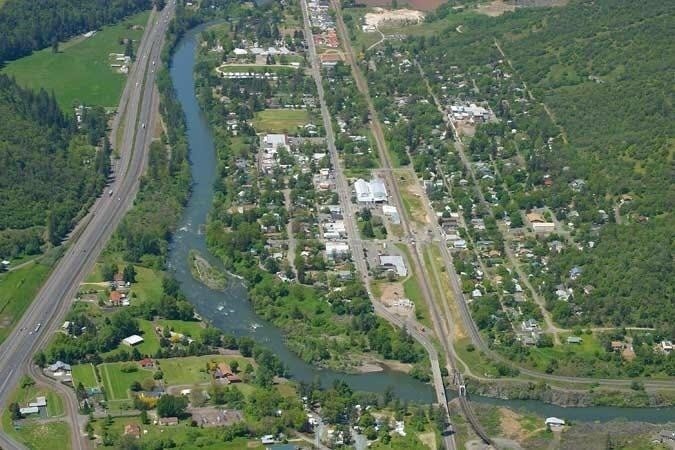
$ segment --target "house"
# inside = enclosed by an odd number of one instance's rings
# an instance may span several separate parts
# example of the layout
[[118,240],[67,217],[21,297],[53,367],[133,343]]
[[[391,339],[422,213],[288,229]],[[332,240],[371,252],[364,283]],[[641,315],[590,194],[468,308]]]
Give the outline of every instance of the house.
[[141,429],[139,425],[137,424],[126,424],[124,428],[124,433],[122,433],[126,436],[128,435],[137,438],[137,439],[141,437]]
[[276,442],[274,435],[265,435],[261,437],[261,443],[264,445],[268,445],[275,444]]
[[545,425],[549,427],[561,427],[565,425],[565,420],[554,417],[548,417],[545,421]]
[[158,423],[161,426],[171,426],[176,425],[180,422],[179,421],[177,417],[162,417],[164,418],[159,418]]
[[118,291],[111,291],[109,295],[109,299],[110,303],[114,306],[120,306],[122,302],[122,294]]
[[463,239],[458,239],[453,242],[453,247],[456,249],[465,249],[467,248],[467,244],[465,240]]
[[143,338],[137,335],[132,335],[128,337],[123,339],[122,341],[124,344],[132,347],[139,344],[143,342],[144,340]]
[[532,224],[537,223],[541,223],[546,222],[546,221],[542,214],[535,212],[531,212],[525,215],[528,221]]
[[225,363],[225,362],[218,363],[216,370],[213,377],[219,378],[223,378],[227,379],[230,383],[234,383],[241,382],[241,379],[234,373],[229,364]]
[[143,368],[153,368],[154,366],[154,361],[150,358],[144,358],[138,362]]
[[566,340],[568,344],[580,344],[584,341],[583,340],[581,337],[575,336],[568,336]]
[[621,341],[613,340],[615,341],[611,341],[611,349],[616,352],[622,350],[624,346],[624,343]]
[[47,370],[51,372],[61,372],[59,371],[67,372],[71,372],[71,366],[61,361],[58,361],[53,364],[47,367]]
[[660,348],[662,352],[666,354],[670,354],[671,353],[673,349],[673,345],[672,341],[668,340],[662,340],[660,344]]
[[525,331],[534,331],[538,330],[539,326],[537,321],[536,320],[531,318],[526,321],[521,322],[521,328]]
[[44,396],[38,396],[37,398],[36,396],[36,400],[37,401],[28,403],[29,408],[30,407],[46,407],[47,405],[46,397]]
[[399,277],[403,277],[407,276],[407,269],[404,262],[402,256],[398,255],[379,255],[379,261],[381,266],[389,270],[393,270]]
[[569,275],[572,280],[576,280],[582,273],[582,268],[575,266],[569,271]]
[[39,408],[35,406],[36,407],[32,407],[28,406],[30,407],[21,407],[19,410],[22,415],[26,415],[35,414],[39,413]]
[[532,229],[534,233],[542,234],[551,233],[555,231],[555,223],[551,222],[534,222],[536,223],[531,223]]

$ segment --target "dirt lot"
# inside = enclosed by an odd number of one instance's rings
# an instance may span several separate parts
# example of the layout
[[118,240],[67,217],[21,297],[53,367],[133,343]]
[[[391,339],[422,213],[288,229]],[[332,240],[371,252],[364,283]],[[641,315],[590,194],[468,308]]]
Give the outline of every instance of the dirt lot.
[[[398,3],[399,6],[408,6],[414,9],[425,11],[430,11],[435,9],[439,6],[446,2],[446,0],[399,0]],[[362,0],[358,2],[372,7],[376,6],[379,7],[390,7],[392,2],[389,0]]]
[[230,425],[243,420],[243,416],[240,411],[232,410],[226,410],[210,407],[203,407],[199,408],[193,408],[189,410],[192,415],[192,417],[200,426],[209,427],[216,427]]
[[374,27],[384,24],[403,24],[407,23],[412,24],[416,24],[422,22],[424,18],[424,14],[419,11],[407,9],[386,10],[381,8],[375,8],[373,12],[366,13],[364,17],[366,25]]
[[507,12],[515,11],[515,6],[508,4],[502,0],[495,0],[490,3],[481,5],[477,7],[477,12],[493,17],[499,16]]

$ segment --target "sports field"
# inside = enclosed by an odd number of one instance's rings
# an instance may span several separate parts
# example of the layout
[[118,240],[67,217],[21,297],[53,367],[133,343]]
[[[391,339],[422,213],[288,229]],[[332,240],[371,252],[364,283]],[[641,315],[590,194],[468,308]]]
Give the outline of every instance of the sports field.
[[20,84],[36,89],[43,88],[49,92],[53,90],[61,108],[70,111],[76,101],[98,106],[113,107],[117,104],[126,79],[126,75],[118,73],[111,66],[110,53],[123,53],[125,46],[120,43],[120,39],[127,38],[134,40],[135,48],[142,35],[150,12],[144,12],[133,16],[113,26],[105,27],[90,38],[79,36],[59,45],[59,53],[53,53],[51,48],[47,48],[15,61],[8,63],[3,72],[14,76]]
[[267,109],[256,113],[253,121],[253,125],[257,132],[277,133],[292,132],[296,130],[298,126],[304,125],[308,123],[310,118],[307,111],[299,109]]

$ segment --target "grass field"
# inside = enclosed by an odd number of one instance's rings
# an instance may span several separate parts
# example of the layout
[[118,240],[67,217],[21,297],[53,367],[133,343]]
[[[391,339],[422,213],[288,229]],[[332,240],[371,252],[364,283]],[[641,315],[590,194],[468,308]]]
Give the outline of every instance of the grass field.
[[4,341],[7,337],[30,304],[50,272],[50,267],[37,263],[33,263],[19,269],[0,275],[0,343]]
[[179,320],[173,320],[161,319],[156,322],[163,327],[169,327],[170,330],[180,333],[193,338],[198,338],[204,328],[201,323],[196,321],[192,322],[183,321]]
[[80,364],[72,366],[73,385],[77,386],[81,382],[85,388],[98,386],[93,365],[91,364]]
[[307,124],[310,118],[307,111],[299,109],[267,109],[256,113],[253,121],[253,125],[257,132],[278,133],[287,132],[291,132],[297,129],[297,127]]
[[123,53],[125,47],[119,43],[120,38],[130,38],[137,42],[143,34],[143,28],[131,29],[135,24],[144,27],[149,16],[149,12],[142,12],[114,26],[105,27],[90,38],[77,37],[61,45],[58,53],[54,54],[50,48],[35,52],[31,55],[9,63],[3,71],[14,76],[21,85],[33,88],[45,88],[48,92],[53,90],[60,105],[65,111],[70,111],[75,101],[108,107],[117,106],[126,79],[125,75],[117,73],[110,66],[109,53]]
[[64,422],[60,422],[39,423],[24,425],[18,430],[11,429],[9,433],[27,446],[30,450],[44,450],[63,449],[70,448],[70,431],[68,425]]
[[245,366],[249,361],[253,364],[252,360],[242,357],[228,357],[216,355],[207,355],[203,356],[196,356],[158,360],[161,369],[164,374],[164,378],[167,384],[171,385],[194,384],[206,382],[210,381],[210,375],[205,372],[206,364],[211,361],[222,362],[230,362],[235,360],[239,363],[240,371],[243,371]]
[[129,399],[129,389],[131,384],[135,381],[141,382],[146,379],[152,378],[153,372],[139,367],[137,371],[133,372],[122,372],[121,368],[124,363],[104,363],[99,366],[100,371],[108,398],[112,400],[124,400]]
[[[159,439],[170,439],[174,441],[177,448],[187,449],[198,448],[202,450],[242,450],[263,448],[259,439],[249,440],[245,438],[238,438],[228,442],[223,442],[222,435],[222,429],[216,428],[197,428],[189,426],[189,421],[183,421],[176,426],[168,427],[161,427],[153,424],[142,425],[143,431],[147,430],[147,434],[144,434],[138,442],[143,448]],[[113,436],[121,436],[126,425],[131,424],[141,425],[140,419],[136,417],[115,417],[112,424],[107,428]],[[95,433],[99,435],[103,434],[104,419],[97,419],[93,423]]]

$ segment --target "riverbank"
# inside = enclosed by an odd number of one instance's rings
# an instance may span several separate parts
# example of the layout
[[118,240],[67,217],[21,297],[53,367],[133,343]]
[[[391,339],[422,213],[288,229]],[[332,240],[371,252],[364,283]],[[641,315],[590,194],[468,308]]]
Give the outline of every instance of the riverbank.
[[617,390],[594,388],[587,390],[560,389],[544,383],[525,382],[521,383],[508,383],[496,381],[492,382],[487,382],[470,378],[467,379],[471,392],[479,395],[497,399],[510,400],[537,400],[553,405],[564,407],[574,407],[613,406],[623,408],[655,408],[672,407],[675,403],[675,398],[671,392],[648,392],[641,389],[635,390]]

